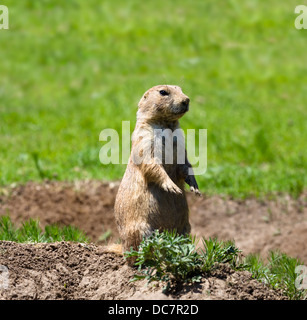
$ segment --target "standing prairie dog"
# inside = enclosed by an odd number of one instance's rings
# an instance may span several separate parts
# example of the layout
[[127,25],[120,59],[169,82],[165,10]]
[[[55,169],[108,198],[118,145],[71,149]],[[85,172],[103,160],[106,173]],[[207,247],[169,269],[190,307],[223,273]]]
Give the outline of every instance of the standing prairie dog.
[[[117,194],[114,208],[116,221],[119,230],[123,251],[127,251],[132,247],[136,250],[144,236],[148,237],[155,230],[175,230],[180,234],[186,234],[190,232],[189,213],[184,187],[185,182],[189,185],[191,190],[200,195],[192,169],[186,155],[186,151],[183,144],[183,162],[177,163],[177,148],[184,139],[178,121],[189,109],[189,98],[182,91],[180,87],[171,85],[158,85],[145,92],[138,105],[137,120],[136,126],[132,136],[132,144],[131,153],[128,164]],[[166,149],[166,138],[161,140],[161,136],[166,128],[170,133],[177,132],[171,138],[172,147]],[[173,158],[173,162],[166,161],[166,154],[170,151]]]

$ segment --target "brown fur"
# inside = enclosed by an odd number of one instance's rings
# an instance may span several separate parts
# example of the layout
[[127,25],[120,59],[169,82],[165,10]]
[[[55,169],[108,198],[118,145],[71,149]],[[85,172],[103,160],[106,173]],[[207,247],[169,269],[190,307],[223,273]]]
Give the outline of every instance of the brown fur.
[[[149,89],[143,96],[138,104],[137,121],[132,137],[132,146],[130,158],[116,197],[114,212],[124,251],[128,250],[132,247],[136,250],[144,236],[149,236],[156,228],[161,231],[166,229],[171,230],[176,229],[179,234],[186,234],[190,232],[189,211],[184,189],[185,182],[189,184],[193,192],[200,195],[194,175],[188,175],[188,170],[191,166],[185,154],[185,164],[177,164],[176,158],[177,154],[177,142],[173,141],[174,146],[173,150],[174,164],[166,164],[164,155],[161,164],[153,154],[153,147],[155,142],[154,129],[169,129],[173,131],[180,128],[178,120],[189,108],[189,99],[178,86],[160,85]],[[135,160],[142,155],[144,161],[140,163]],[[166,91],[169,95],[161,95],[160,90]],[[165,144],[163,148],[160,152],[165,152]]]

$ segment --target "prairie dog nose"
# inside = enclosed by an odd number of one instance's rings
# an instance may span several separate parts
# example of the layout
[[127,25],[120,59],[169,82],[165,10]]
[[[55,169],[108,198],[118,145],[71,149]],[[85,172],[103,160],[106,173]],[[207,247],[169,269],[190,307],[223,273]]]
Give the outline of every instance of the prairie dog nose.
[[188,98],[187,96],[183,98],[182,103],[186,108],[188,108],[190,100],[189,97]]

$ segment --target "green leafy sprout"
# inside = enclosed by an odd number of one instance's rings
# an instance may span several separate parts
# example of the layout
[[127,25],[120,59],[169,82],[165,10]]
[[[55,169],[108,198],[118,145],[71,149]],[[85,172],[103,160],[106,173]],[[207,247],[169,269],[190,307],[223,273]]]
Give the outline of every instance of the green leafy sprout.
[[174,231],[166,231],[160,232],[157,230],[149,237],[143,239],[138,249],[125,252],[125,259],[134,259],[134,263],[138,268],[138,272],[131,281],[143,279],[147,279],[149,283],[153,281],[158,281],[164,283],[163,292],[166,293],[171,291],[173,283],[178,286],[178,284],[200,282],[202,277],[208,275],[218,268],[220,264],[227,264],[234,270],[246,270],[251,272],[253,278],[265,283],[274,289],[281,289],[286,296],[290,299],[306,299],[307,295],[307,290],[298,290],[295,285],[295,280],[297,276],[295,272],[296,267],[303,264],[300,260],[290,257],[285,254],[278,251],[271,251],[267,264],[257,255],[253,254],[243,257],[240,251],[232,241],[222,241],[210,238],[206,239],[202,238],[203,248],[197,248],[196,238],[189,235],[179,235]]
[[233,268],[241,268],[237,263],[237,259],[239,251],[232,242],[219,242],[215,239],[203,240],[205,248],[200,251],[196,250],[196,244],[195,237],[188,235],[179,235],[174,231],[169,231],[159,232],[157,229],[151,236],[143,240],[139,247],[138,251],[131,249],[131,251],[125,253],[125,257],[135,259],[135,264],[141,273],[134,276],[133,281],[146,278],[148,282],[155,281],[161,281],[167,283],[162,291],[166,292],[170,290],[173,282],[177,283],[190,282],[199,282],[204,274],[209,272],[214,268],[217,263],[230,263]]

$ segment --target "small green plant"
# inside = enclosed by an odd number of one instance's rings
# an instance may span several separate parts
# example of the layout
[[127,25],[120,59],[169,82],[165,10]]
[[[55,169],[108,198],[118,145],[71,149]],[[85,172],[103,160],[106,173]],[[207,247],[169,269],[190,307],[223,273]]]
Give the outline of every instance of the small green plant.
[[294,269],[298,266],[303,264],[300,260],[290,257],[285,254],[278,251],[271,251],[268,259],[268,263],[265,264],[263,260],[257,255],[248,255],[245,260],[246,264],[246,269],[252,273],[253,277],[260,281],[268,284],[272,287],[276,289],[280,289],[291,299],[298,300],[307,298],[307,290],[296,289],[295,282],[297,275]]
[[227,242],[217,240],[216,238],[212,239],[213,238],[206,239],[202,238],[204,249],[201,249],[201,257],[203,261],[203,265],[202,268],[203,272],[210,272],[216,263],[228,263],[234,269],[239,269],[243,268],[243,264],[240,261],[239,253],[241,252],[235,245],[233,241],[225,241]]
[[191,282],[199,282],[204,273],[208,273],[215,267],[216,263],[232,263],[234,268],[239,250],[235,248],[234,244],[229,242],[225,243],[210,239],[203,242],[205,249],[200,250],[200,252],[196,249],[195,236],[194,238],[189,235],[179,235],[174,231],[165,231],[160,233],[157,229],[151,236],[143,240],[139,247],[138,251],[133,250],[125,253],[125,258],[135,258],[135,264],[142,275],[135,275],[132,280],[145,279],[149,282],[154,281],[161,281],[167,283],[162,291],[166,292],[170,290],[172,282],[176,283]]
[[277,251],[271,252],[266,265],[258,255],[252,254],[244,258],[240,255],[240,251],[232,241],[221,241],[217,239],[202,239],[203,248],[196,249],[196,242],[194,238],[189,235],[179,235],[175,232],[166,231],[160,233],[157,229],[151,236],[143,240],[140,245],[138,251],[134,250],[125,253],[125,258],[135,258],[135,264],[138,268],[139,274],[135,275],[132,281],[140,279],[147,279],[148,283],[152,281],[161,281],[167,284],[163,288],[164,293],[169,291],[173,283],[175,284],[200,281],[202,277],[211,273],[221,264],[227,263],[233,270],[246,270],[250,272],[255,279],[265,283],[275,289],[281,289],[285,295],[292,299],[307,299],[307,290],[296,289],[295,282],[297,275],[295,268],[303,263],[297,259],[290,257],[283,253]]
[[0,217],[0,240],[4,240],[18,242],[28,242],[32,243],[45,242],[70,241],[81,242],[88,242],[88,240],[84,233],[77,228],[72,226],[68,226],[60,227],[56,225],[50,225],[45,227],[44,232],[41,228],[38,220],[30,219],[22,223],[22,226],[18,228],[13,224],[10,217],[8,215]]
[[35,167],[39,176],[42,180],[48,178],[46,179],[50,179],[52,178],[50,174],[43,169],[42,166],[41,162],[39,158],[39,153],[37,152],[33,152],[31,153],[35,166]]
[[112,233],[113,232],[109,229],[102,234],[100,236],[98,240],[99,241],[103,242],[107,242],[107,240],[111,237]]
[[166,285],[162,291],[167,291],[170,289],[172,281],[179,282],[186,281],[195,282],[200,280],[201,274],[201,262],[198,254],[195,249],[194,240],[189,236],[179,235],[178,237],[174,231],[167,231],[160,233],[157,229],[151,236],[143,240],[139,247],[138,251],[133,250],[125,253],[126,258],[136,258],[135,264],[143,274],[141,275],[135,275],[132,280],[145,279],[149,282],[154,281],[161,281],[166,282]]

